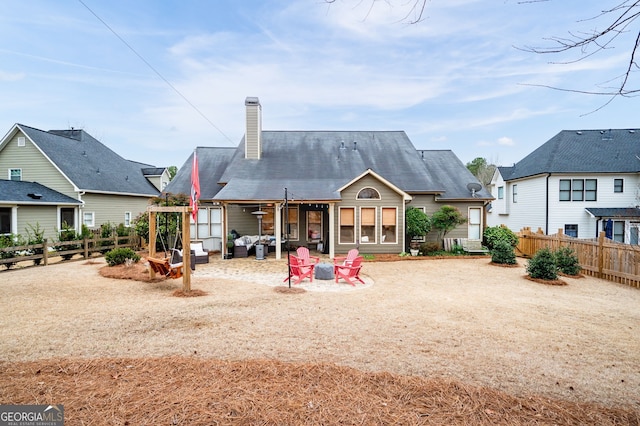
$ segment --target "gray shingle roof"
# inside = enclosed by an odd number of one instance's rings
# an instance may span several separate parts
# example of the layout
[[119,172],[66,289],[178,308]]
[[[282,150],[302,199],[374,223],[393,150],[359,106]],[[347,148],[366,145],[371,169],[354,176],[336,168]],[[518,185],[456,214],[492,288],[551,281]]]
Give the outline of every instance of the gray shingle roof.
[[[471,194],[466,187],[468,182],[479,182],[450,150],[434,151],[417,151],[405,133],[401,131],[262,131],[262,156],[260,160],[244,158],[244,140],[235,148],[198,148],[198,153],[202,199],[233,201],[246,200],[275,200],[284,198],[284,187],[289,190],[290,197],[300,200],[340,200],[338,189],[370,169],[407,193],[439,193],[443,199],[470,198]],[[189,193],[190,187],[191,155],[165,191]],[[493,198],[484,188],[477,194],[477,198]],[[222,182],[223,187],[213,182]]]
[[[200,173],[200,179],[201,199],[206,200],[210,200],[221,190],[222,186],[218,184],[220,178],[236,151],[236,148],[218,147],[197,147],[198,168]],[[193,156],[193,152],[179,170],[175,177],[167,186],[164,191],[176,194],[181,193],[190,194],[191,188],[191,175]]]
[[36,182],[4,180],[0,180],[0,202],[21,204],[48,205],[73,204],[77,205],[82,204],[82,202],[47,187]]
[[631,207],[617,208],[594,208],[590,207],[585,209],[594,216],[598,218],[614,218],[618,217],[623,218],[640,217],[640,209]]
[[82,130],[52,130],[47,132],[24,125],[18,124],[19,129],[32,140],[55,165],[81,190],[156,196],[160,192],[145,178],[142,169],[156,167],[124,159],[87,133]]
[[504,180],[511,180],[546,173],[611,173],[640,172],[640,131],[632,129],[608,129],[606,130],[563,130],[544,144],[513,166],[511,172],[507,175],[503,174]]
[[244,140],[243,140],[221,180],[227,184],[216,198],[230,200],[244,199],[251,186],[259,186],[258,199],[282,199],[285,186],[294,194],[307,199],[329,200],[339,198],[335,190],[370,169],[406,192],[442,189],[434,178],[425,171],[425,167],[408,136],[402,131],[262,131],[262,156],[260,160],[244,159]]
[[[450,150],[421,150],[418,151],[423,159],[428,172],[438,180],[441,188],[446,189],[438,198],[443,200],[450,199],[465,199],[471,197],[471,192],[466,186],[471,183],[479,183],[478,179],[474,176],[454,153]],[[494,199],[484,187],[475,193],[474,197],[481,199]]]

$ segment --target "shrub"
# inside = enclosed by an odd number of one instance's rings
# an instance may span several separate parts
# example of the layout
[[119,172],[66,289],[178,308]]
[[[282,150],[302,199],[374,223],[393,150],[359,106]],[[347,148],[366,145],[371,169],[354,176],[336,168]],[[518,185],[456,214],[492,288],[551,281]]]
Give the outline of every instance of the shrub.
[[113,266],[126,263],[128,259],[131,259],[132,261],[137,263],[141,257],[130,248],[116,248],[109,251],[105,254],[105,260],[109,266]]
[[495,226],[493,227],[487,227],[484,232],[484,242],[487,247],[491,250],[493,250],[498,242],[503,241],[507,243],[512,247],[516,247],[519,240],[517,235],[512,231],[508,228],[503,226]]
[[429,218],[421,209],[415,208],[409,208],[406,212],[405,223],[406,229],[406,233],[410,241],[425,236],[431,229],[431,223]]
[[[8,234],[4,235],[0,235],[0,248],[4,248],[18,246],[24,243],[21,236],[12,234]],[[16,257],[20,254],[16,251],[0,251],[0,259],[7,259]],[[8,263],[4,263],[5,268],[9,269],[14,266],[18,262],[12,262]]]
[[438,238],[441,242],[446,234],[458,226],[467,222],[467,220],[456,207],[446,205],[442,207],[432,215],[431,220],[432,228],[438,230]]
[[[63,223],[63,229],[59,232],[58,241],[61,242],[72,241],[81,239],[82,235],[77,233],[74,229],[69,227],[66,223]],[[80,244],[71,244],[73,245],[58,246],[54,247],[56,251],[61,251],[74,250],[80,248]],[[60,256],[62,256],[63,260],[68,260],[72,258],[74,254],[64,254]]]
[[565,274],[570,275],[576,275],[580,272],[581,268],[578,258],[574,250],[569,247],[562,247],[554,252],[555,260],[556,265],[559,271]]
[[440,251],[440,247],[438,243],[436,242],[425,242],[421,244],[420,243],[419,250],[423,255],[427,255]]
[[528,262],[526,270],[530,277],[547,280],[557,280],[557,269],[554,254],[547,248],[542,248]]
[[465,254],[465,250],[464,249],[461,245],[455,244],[451,247],[451,248],[450,252],[458,255]]
[[496,243],[491,251],[492,259],[493,263],[513,265],[517,263],[514,248],[508,242],[504,241],[498,241]]
[[[27,245],[40,245],[44,243],[44,236],[45,230],[40,228],[39,222],[38,224],[37,222],[35,227],[29,223],[25,229],[27,236]],[[30,255],[43,255],[43,248],[41,247],[39,248],[34,248],[29,250]],[[33,259],[34,265],[39,265],[43,259],[41,258]]]

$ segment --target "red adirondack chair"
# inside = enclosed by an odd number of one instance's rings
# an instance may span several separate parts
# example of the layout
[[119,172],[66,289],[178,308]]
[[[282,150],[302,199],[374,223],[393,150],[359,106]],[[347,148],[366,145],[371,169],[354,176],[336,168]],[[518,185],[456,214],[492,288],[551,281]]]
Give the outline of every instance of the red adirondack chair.
[[289,255],[289,262],[290,263],[289,270],[289,276],[283,280],[283,282],[295,277],[297,279],[293,284],[298,284],[302,282],[305,278],[309,278],[311,283],[313,282],[314,268],[316,264],[310,263],[304,263],[302,259],[293,255]]
[[334,275],[338,274],[337,273],[337,268],[340,266],[350,266],[355,258],[358,257],[359,252],[358,249],[352,249],[348,251],[347,256],[338,257],[334,257],[333,262],[334,260]]
[[297,257],[301,259],[302,259],[303,263],[306,264],[316,264],[319,262],[320,258],[317,256],[311,256],[308,248],[302,246],[297,249]]
[[335,277],[335,281],[337,284],[339,279],[342,279],[353,286],[355,286],[355,281],[365,284],[359,275],[361,269],[363,257],[358,255],[351,263],[351,265],[336,265],[334,268]]

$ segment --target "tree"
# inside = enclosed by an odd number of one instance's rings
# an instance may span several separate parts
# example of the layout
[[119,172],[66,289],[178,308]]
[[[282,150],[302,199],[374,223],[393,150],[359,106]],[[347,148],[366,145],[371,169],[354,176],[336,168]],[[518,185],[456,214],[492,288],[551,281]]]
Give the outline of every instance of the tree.
[[406,233],[410,240],[422,237],[431,231],[431,222],[427,215],[421,209],[410,207],[407,210],[405,215]]
[[432,227],[438,230],[438,236],[439,240],[443,239],[447,233],[454,229],[459,225],[466,223],[466,217],[465,219],[456,207],[445,205],[433,214],[431,220]]
[[485,158],[481,157],[477,157],[470,162],[466,164],[467,169],[479,180],[481,184],[485,185],[489,184],[493,176],[496,167],[494,164],[490,164]]
[[178,170],[176,166],[169,166],[168,169],[169,177],[170,181],[173,180],[173,179],[177,173],[177,169]]
[[[620,0],[616,6],[601,10],[591,17],[577,22],[581,23],[585,22],[594,27],[594,21],[601,20],[605,23],[599,29],[575,30],[568,30],[568,36],[553,36],[545,39],[551,43],[546,46],[529,46],[518,48],[525,51],[538,54],[560,54],[577,52],[578,57],[572,60],[557,62],[565,64],[579,62],[615,47],[615,43],[624,42],[623,37],[630,36],[630,43],[628,57],[623,70],[607,84],[613,84],[596,91],[566,89],[550,86],[539,85],[557,90],[597,95],[603,95],[611,98],[605,105],[612,101],[616,96],[630,97],[637,96],[640,91],[640,87],[630,87],[633,72],[640,71],[640,67],[637,62],[640,46],[640,29],[632,27],[640,17],[640,0]],[[417,24],[425,18],[427,0],[416,0],[400,1],[386,0],[385,4],[392,5],[396,2],[399,7],[408,8],[403,21],[411,24]],[[518,4],[530,4],[547,2],[552,0],[519,0]],[[370,0],[369,12],[373,8],[377,0]],[[336,0],[325,0],[326,3],[335,3]]]
[[620,75],[612,79],[609,83],[616,81],[613,86],[605,87],[600,91],[570,90],[550,86],[546,86],[557,90],[610,96],[612,100],[618,96],[631,97],[640,93],[640,88],[629,87],[630,80],[633,72],[640,70],[637,60],[638,51],[640,44],[640,30],[631,27],[640,16],[640,0],[625,0],[614,7],[602,10],[597,14],[588,19],[584,19],[578,22],[589,22],[589,25],[594,25],[592,22],[603,18],[605,23],[602,29],[592,29],[581,31],[568,31],[568,36],[563,37],[555,36],[545,39],[551,43],[546,46],[528,46],[521,49],[530,52],[540,54],[559,54],[569,52],[578,52],[578,58],[562,63],[573,63],[582,61],[604,51],[614,48],[614,44],[622,37],[632,33],[633,37],[625,67]]

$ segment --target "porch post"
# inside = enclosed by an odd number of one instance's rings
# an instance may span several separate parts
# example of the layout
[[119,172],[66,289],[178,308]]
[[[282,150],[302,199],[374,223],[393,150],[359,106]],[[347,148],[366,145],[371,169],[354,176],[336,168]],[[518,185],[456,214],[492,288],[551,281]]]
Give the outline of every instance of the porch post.
[[329,221],[329,254],[330,258],[335,258],[335,243],[337,236],[335,233],[335,202],[330,202],[328,207]]
[[274,219],[275,223],[275,231],[274,229],[275,237],[275,245],[276,243],[275,252],[275,259],[281,259],[281,247],[282,225],[282,215],[281,210],[283,206],[282,203],[274,203],[274,207],[275,215]]

